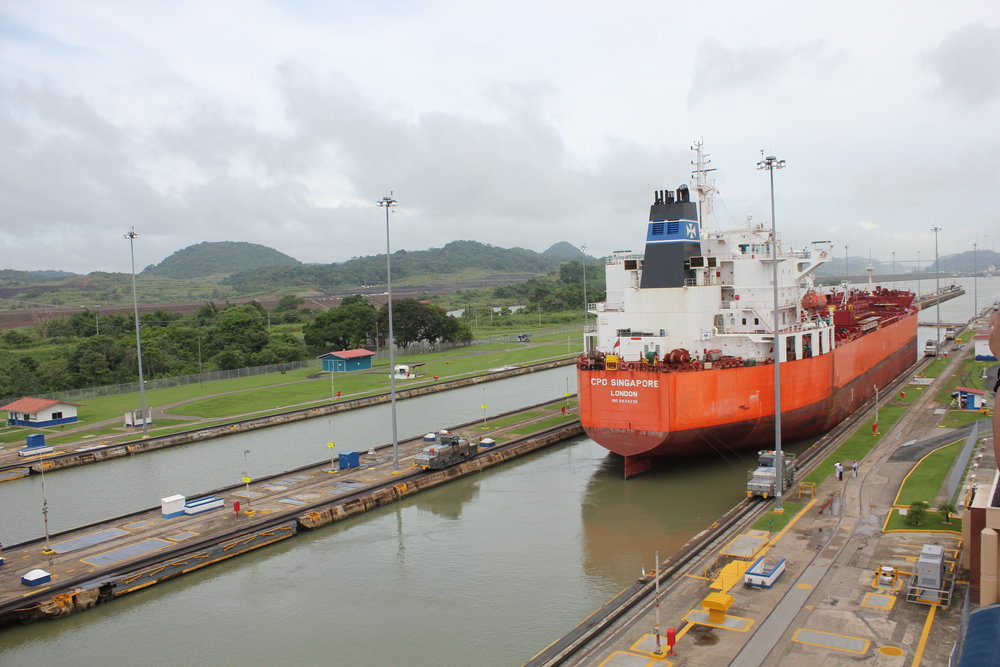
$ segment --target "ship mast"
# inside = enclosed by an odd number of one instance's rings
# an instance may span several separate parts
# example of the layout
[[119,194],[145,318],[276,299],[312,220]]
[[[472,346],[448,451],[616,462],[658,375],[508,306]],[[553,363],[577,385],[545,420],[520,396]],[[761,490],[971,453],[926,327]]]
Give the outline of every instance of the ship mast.
[[714,184],[714,178],[709,182],[708,173],[717,170],[707,166],[712,162],[703,150],[703,139],[698,139],[690,149],[696,152],[696,159],[690,163],[696,168],[692,172],[693,189],[697,192],[699,204],[699,215],[702,238],[707,237],[707,223],[713,211],[713,199],[717,191]]

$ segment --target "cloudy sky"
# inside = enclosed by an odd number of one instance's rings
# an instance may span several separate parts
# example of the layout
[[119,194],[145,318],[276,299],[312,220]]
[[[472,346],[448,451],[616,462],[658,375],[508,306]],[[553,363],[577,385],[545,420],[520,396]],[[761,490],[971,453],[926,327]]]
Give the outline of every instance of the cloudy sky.
[[806,3],[801,2],[539,1],[150,1],[0,0],[0,268],[128,271],[130,258],[123,234],[135,226],[137,266],[143,267],[197,242],[231,240],[266,244],[305,262],[332,262],[385,251],[385,217],[375,203],[391,190],[399,204],[391,219],[393,249],[424,250],[458,238],[541,250],[564,239],[597,255],[642,245],[651,193],[689,180],[692,141],[703,138],[718,180],[717,225],[726,227],[769,218],[767,175],[754,169],[762,149],[788,162],[775,176],[778,226],[787,244],[829,239],[852,254],[907,260],[934,256],[932,226],[941,226],[940,254],[971,250],[973,242],[1000,250],[1000,43],[1000,4],[993,0]]

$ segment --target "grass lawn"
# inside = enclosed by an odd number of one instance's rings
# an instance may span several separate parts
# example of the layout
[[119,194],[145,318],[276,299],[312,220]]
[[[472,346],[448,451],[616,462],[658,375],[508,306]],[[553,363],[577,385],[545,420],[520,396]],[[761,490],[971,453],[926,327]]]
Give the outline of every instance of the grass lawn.
[[751,529],[762,530],[769,530],[772,532],[777,532],[783,529],[797,514],[805,504],[800,502],[788,501],[783,498],[782,501],[783,513],[777,514],[769,510],[752,525]]
[[940,489],[951,466],[961,449],[962,440],[935,450],[923,458],[904,480],[893,505],[906,507],[916,501],[925,501],[933,508],[935,497]]
[[[878,442],[880,437],[873,436],[871,430],[871,420],[866,420],[841,446],[830,455],[802,481],[819,484],[827,477],[833,474],[834,462],[839,461],[844,464],[845,472],[850,470],[850,462],[863,459]],[[906,411],[906,407],[901,405],[890,405],[882,408],[879,412],[879,432],[886,433],[899,420]]]
[[947,365],[949,360],[942,357],[938,357],[926,367],[921,374],[922,376],[932,378],[937,378]]
[[[330,399],[330,375],[309,378],[320,370],[316,365],[287,372],[237,378],[146,391],[146,401],[148,406],[161,406],[184,401],[193,401],[176,410],[179,414],[207,418],[223,417],[269,410],[278,411],[300,403],[323,402]],[[548,345],[489,344],[420,355],[399,355],[397,363],[426,363],[419,368],[421,375],[415,382],[400,381],[397,385],[403,388],[433,382],[433,375],[451,379],[477,373],[500,366],[528,364],[567,356],[565,344],[556,343]],[[119,417],[127,410],[139,408],[140,398],[138,392],[86,399],[78,412],[82,422],[97,422]],[[334,388],[344,394],[365,395],[389,391],[388,362],[375,365],[375,372],[362,372],[334,376]],[[23,442],[27,434],[41,431],[19,428],[0,432],[0,443]],[[241,393],[195,401],[200,397],[228,392]],[[94,433],[114,433],[114,426]],[[575,346],[569,355],[577,353]],[[168,424],[162,420],[156,426]],[[185,429],[179,427],[165,432]]]
[[486,425],[490,428],[502,428],[527,419],[532,419],[541,415],[542,411],[531,411],[522,414],[512,415],[498,419],[488,420]]
[[930,510],[926,510],[923,526],[914,526],[906,522],[908,517],[899,514],[898,509],[893,509],[886,523],[883,528],[883,532],[900,531],[949,531],[961,534],[962,528],[962,520],[954,517],[954,515],[950,516],[951,525],[943,525],[944,515]]
[[892,404],[903,404],[907,405],[911,404],[920,398],[923,394],[927,387],[920,385],[907,385],[902,391],[903,395],[902,397],[897,394],[892,400]]
[[951,428],[960,428],[979,420],[983,420],[988,422],[989,418],[977,411],[971,410],[949,410],[942,421],[941,425]]
[[569,414],[563,415],[561,414],[548,419],[538,422],[527,424],[521,429],[514,431],[515,434],[524,435],[543,430],[574,421],[578,419],[577,415]]

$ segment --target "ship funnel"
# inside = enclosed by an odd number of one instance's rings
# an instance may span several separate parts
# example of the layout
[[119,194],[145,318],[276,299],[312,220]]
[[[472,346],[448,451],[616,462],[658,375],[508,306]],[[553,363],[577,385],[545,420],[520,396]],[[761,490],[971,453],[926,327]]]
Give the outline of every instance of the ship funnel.
[[691,201],[688,187],[682,184],[675,192],[668,190],[659,190],[654,193],[655,198],[650,210],[642,277],[640,287],[649,288],[684,287],[690,268],[687,264],[690,257],[701,255],[701,239],[698,218],[697,205]]

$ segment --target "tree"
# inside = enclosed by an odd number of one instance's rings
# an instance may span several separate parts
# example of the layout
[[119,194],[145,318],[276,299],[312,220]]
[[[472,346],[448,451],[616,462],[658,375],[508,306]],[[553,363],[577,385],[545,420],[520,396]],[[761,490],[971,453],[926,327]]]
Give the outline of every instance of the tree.
[[945,502],[938,506],[938,512],[944,515],[944,519],[942,523],[946,525],[951,525],[952,521],[950,520],[951,516],[957,513],[957,509],[955,505],[949,502]]
[[331,345],[338,349],[346,349],[363,345],[367,342],[375,327],[376,315],[375,309],[362,298],[346,297],[340,306],[318,314],[313,322],[302,327],[306,345],[316,349],[324,348]]
[[[405,349],[411,344],[421,340],[433,343],[439,340],[458,343],[468,343],[472,337],[471,330],[466,323],[449,316],[441,307],[420,302],[414,299],[402,299],[393,303],[393,324],[395,343]],[[388,330],[388,308],[384,306],[379,312],[379,328],[384,332]]]
[[926,511],[929,505],[926,501],[915,501],[909,505],[907,516],[907,522],[911,525],[916,526],[920,526],[924,525],[926,515]]
[[280,298],[278,303],[273,310],[277,312],[294,311],[301,305],[305,303],[304,299],[294,294],[283,294]]

